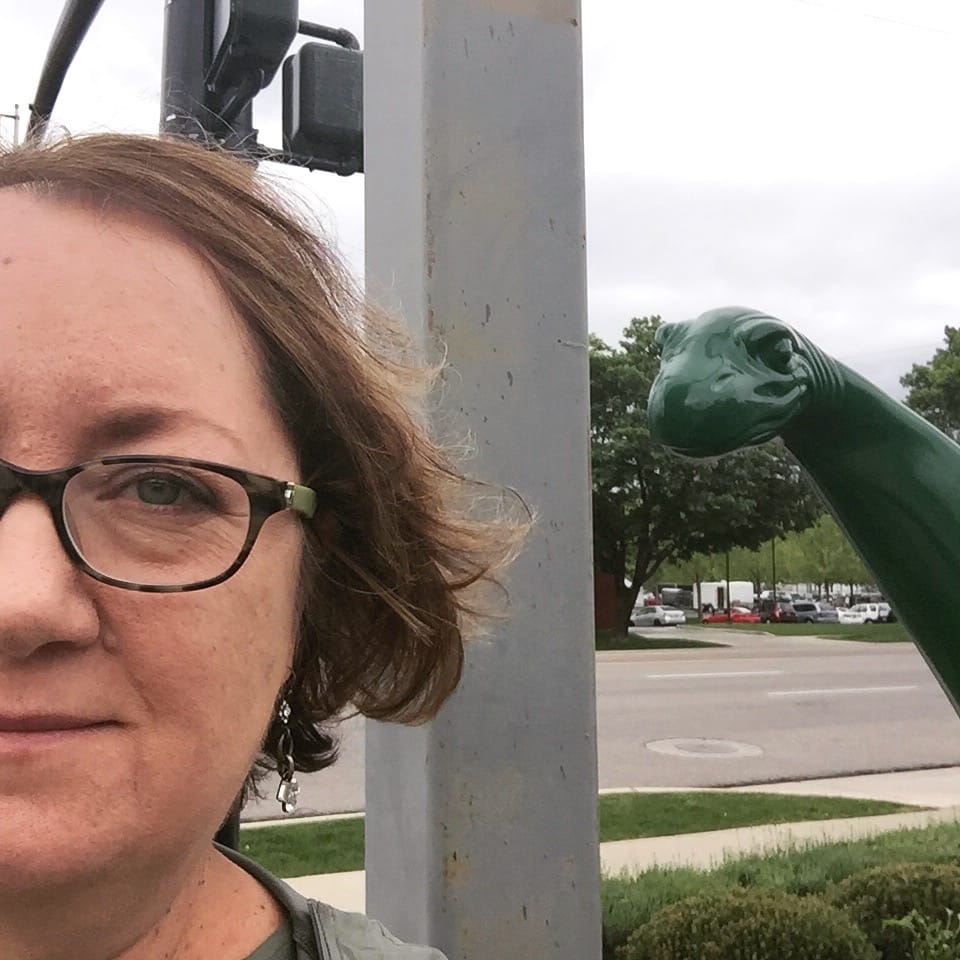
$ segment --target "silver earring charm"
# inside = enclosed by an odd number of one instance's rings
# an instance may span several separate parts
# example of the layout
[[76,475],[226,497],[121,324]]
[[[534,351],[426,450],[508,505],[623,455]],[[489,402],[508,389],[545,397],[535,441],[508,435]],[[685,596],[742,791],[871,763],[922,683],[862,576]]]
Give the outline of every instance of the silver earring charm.
[[278,770],[280,781],[276,796],[284,813],[293,813],[296,809],[299,793],[299,785],[296,778],[293,756],[293,739],[289,724],[292,710],[285,697],[281,702],[278,709],[277,718],[282,727],[279,742],[280,761],[278,763]]

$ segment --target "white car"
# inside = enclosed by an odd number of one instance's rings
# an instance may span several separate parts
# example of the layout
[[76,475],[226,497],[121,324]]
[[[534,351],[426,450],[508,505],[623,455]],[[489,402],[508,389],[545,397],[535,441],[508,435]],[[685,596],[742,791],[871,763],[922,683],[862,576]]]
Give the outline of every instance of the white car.
[[678,608],[666,605],[636,607],[633,612],[632,619],[634,626],[651,626],[682,625],[686,623],[686,617],[684,611]]
[[862,622],[867,624],[884,622],[886,619],[886,614],[879,603],[863,603],[852,606],[851,610],[862,614],[863,618]]
[[837,607],[836,610],[839,624],[861,624],[865,623],[865,618],[863,612],[855,607],[849,608],[841,607]]

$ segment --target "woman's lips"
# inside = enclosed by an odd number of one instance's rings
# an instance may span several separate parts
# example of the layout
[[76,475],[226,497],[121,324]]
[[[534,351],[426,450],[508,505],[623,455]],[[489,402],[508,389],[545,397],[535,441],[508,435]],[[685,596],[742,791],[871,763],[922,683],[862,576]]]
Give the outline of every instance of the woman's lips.
[[0,758],[28,754],[34,751],[68,744],[75,747],[90,739],[119,728],[117,722],[60,715],[35,715],[20,717],[0,717]]
[[35,714],[33,715],[9,716],[0,715],[0,733],[41,733],[61,731],[69,731],[104,725],[112,721],[99,718],[60,714]]

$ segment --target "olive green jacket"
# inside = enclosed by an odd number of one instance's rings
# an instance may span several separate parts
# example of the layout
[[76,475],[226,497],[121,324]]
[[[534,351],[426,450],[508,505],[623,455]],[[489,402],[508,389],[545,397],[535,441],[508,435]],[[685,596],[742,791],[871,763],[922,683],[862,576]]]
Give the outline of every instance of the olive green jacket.
[[393,937],[380,923],[361,914],[340,911],[320,902],[304,897],[283,881],[275,877],[258,864],[231,849],[217,845],[222,853],[261,883],[285,909],[291,918],[297,960],[445,960],[443,953],[428,947],[405,944]]

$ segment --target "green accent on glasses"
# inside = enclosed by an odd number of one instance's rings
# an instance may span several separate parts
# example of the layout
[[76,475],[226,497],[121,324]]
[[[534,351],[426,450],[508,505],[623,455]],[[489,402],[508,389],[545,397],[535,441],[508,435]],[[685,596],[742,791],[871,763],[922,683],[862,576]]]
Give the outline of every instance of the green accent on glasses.
[[50,471],[25,470],[0,459],[0,519],[13,500],[21,494],[39,496],[49,507],[60,542],[73,563],[97,581],[127,589],[148,592],[185,592],[212,586],[232,577],[247,558],[265,521],[274,514],[288,509],[309,520],[317,510],[317,494],[313,489],[290,481],[282,481],[226,465],[185,458],[145,456],[115,456]]

